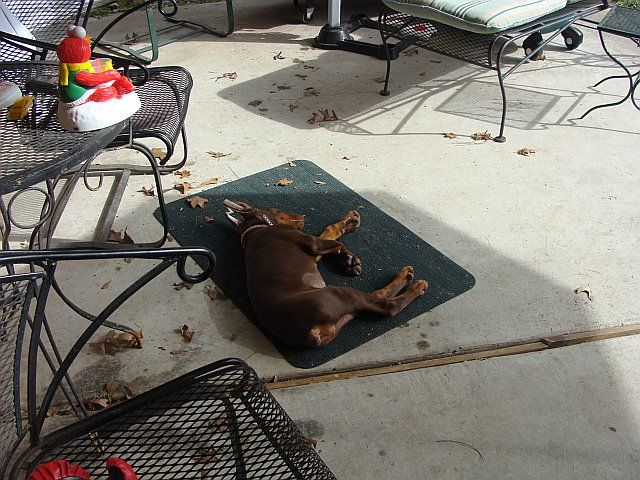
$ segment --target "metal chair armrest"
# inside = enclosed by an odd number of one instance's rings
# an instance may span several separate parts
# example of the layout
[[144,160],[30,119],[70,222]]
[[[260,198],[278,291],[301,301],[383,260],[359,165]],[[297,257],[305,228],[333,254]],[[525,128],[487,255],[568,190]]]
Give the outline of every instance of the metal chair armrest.
[[[165,260],[172,259],[177,259],[177,273],[182,280],[189,283],[198,283],[206,280],[215,267],[215,256],[209,249],[200,247],[181,247],[157,249],[135,249],[124,247],[111,250],[78,249],[43,250],[37,251],[5,251],[0,258],[0,267],[10,264],[32,264],[41,265],[63,261],[99,260],[132,258]],[[185,267],[188,256],[199,256],[207,258],[207,264],[201,273],[195,275],[187,274]]]

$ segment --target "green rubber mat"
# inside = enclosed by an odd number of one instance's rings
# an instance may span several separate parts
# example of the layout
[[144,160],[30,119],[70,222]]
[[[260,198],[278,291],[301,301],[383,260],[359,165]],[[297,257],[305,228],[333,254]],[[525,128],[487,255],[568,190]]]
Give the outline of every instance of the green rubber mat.
[[[198,195],[208,200],[204,208],[191,209],[184,198],[166,204],[173,237],[183,246],[203,246],[213,250],[218,260],[212,279],[237,306],[260,328],[249,301],[246,285],[242,250],[238,236],[225,216],[226,209],[222,202],[225,198],[244,201],[252,205],[272,207],[306,216],[304,231],[318,236],[327,225],[339,220],[350,210],[358,210],[361,215],[361,227],[354,232],[346,235],[340,240],[361,258],[363,266],[361,277],[349,277],[341,275],[336,264],[328,259],[318,264],[327,284],[349,286],[364,291],[372,291],[384,286],[393,279],[402,266],[413,265],[416,279],[427,279],[429,289],[392,320],[369,314],[362,314],[347,325],[332,343],[320,349],[294,349],[283,344],[261,328],[264,334],[271,339],[283,356],[293,365],[300,368],[312,368],[323,364],[373,339],[423,313],[471,289],[476,281],[472,275],[398,222],[313,163],[300,160],[293,166],[286,164],[202,192]],[[292,179],[292,183],[286,186],[275,186],[279,179]],[[214,221],[206,222],[205,216],[213,217]]]

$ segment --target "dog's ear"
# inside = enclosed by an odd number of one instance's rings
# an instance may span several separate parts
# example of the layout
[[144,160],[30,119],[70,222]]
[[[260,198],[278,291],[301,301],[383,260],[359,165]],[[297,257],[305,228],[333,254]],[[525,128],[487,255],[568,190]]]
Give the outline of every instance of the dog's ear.
[[245,213],[252,210],[252,207],[246,203],[239,201],[233,201],[228,199],[224,199],[226,200],[223,200],[223,204],[235,212],[241,213]]

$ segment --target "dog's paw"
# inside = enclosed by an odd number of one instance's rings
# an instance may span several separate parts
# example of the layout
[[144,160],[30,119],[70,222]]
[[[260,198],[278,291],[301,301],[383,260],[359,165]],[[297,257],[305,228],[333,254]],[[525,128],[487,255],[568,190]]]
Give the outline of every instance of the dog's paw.
[[361,221],[359,212],[354,210],[349,212],[344,219],[344,232],[347,233],[353,232],[355,230],[360,226]]
[[344,252],[341,258],[341,264],[346,274],[353,276],[359,276],[362,271],[362,264],[360,259],[354,254],[350,252]]
[[411,266],[404,266],[400,271],[398,277],[406,282],[406,285],[408,285],[413,281],[414,277],[414,268]]
[[410,288],[414,289],[417,295],[423,295],[426,291],[428,288],[428,282],[425,280],[418,280],[412,284]]

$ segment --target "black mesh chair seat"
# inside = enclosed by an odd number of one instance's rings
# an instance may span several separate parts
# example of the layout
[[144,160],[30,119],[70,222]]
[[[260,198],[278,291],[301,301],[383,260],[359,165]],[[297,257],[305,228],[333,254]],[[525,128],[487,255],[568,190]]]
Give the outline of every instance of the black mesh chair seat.
[[[94,480],[107,478],[106,458],[117,457],[131,465],[141,480],[210,479],[265,479],[333,480],[333,475],[253,370],[241,360],[230,358],[214,362],[93,415],[88,413],[83,399],[68,373],[83,349],[111,316],[147,284],[173,265],[182,281],[194,284],[209,278],[216,260],[209,250],[197,247],[158,249],[6,251],[0,258],[0,478],[8,480],[24,479],[41,464],[53,460],[64,460],[84,468]],[[80,309],[65,295],[54,277],[59,263],[106,260],[119,261],[126,258],[148,261],[144,272],[99,312],[91,314]],[[90,320],[85,329],[78,329],[73,346],[63,353],[56,345],[55,334],[47,318],[47,298],[55,294],[76,313]],[[46,435],[42,430],[54,399],[61,392],[80,420]],[[204,259],[206,266],[199,274],[190,274],[185,270],[188,256]],[[52,376],[38,369],[38,358],[49,365]],[[14,275],[16,267],[31,269],[31,274]],[[21,346],[28,331],[28,348],[23,356]],[[44,395],[36,389],[38,385],[47,387]],[[21,402],[21,392],[26,392],[26,402]],[[26,373],[21,372],[22,363],[27,363]],[[29,303],[32,298],[36,300],[35,308]]]
[[[80,18],[85,10],[84,2],[79,0],[39,0],[2,0],[7,7],[31,33],[36,39],[56,45],[66,37],[67,26],[85,20]],[[0,59],[4,61],[10,61],[29,60],[35,57],[43,59],[48,55],[56,56],[50,50],[46,51],[30,48],[22,48],[6,43],[0,42]]]
[[206,366],[42,439],[42,443],[31,459],[29,470],[43,462],[55,459],[65,459],[86,469],[93,479],[106,478],[105,460],[111,456],[120,457],[129,463],[141,479],[270,479],[331,479],[335,478],[250,367],[238,359],[225,359]]

